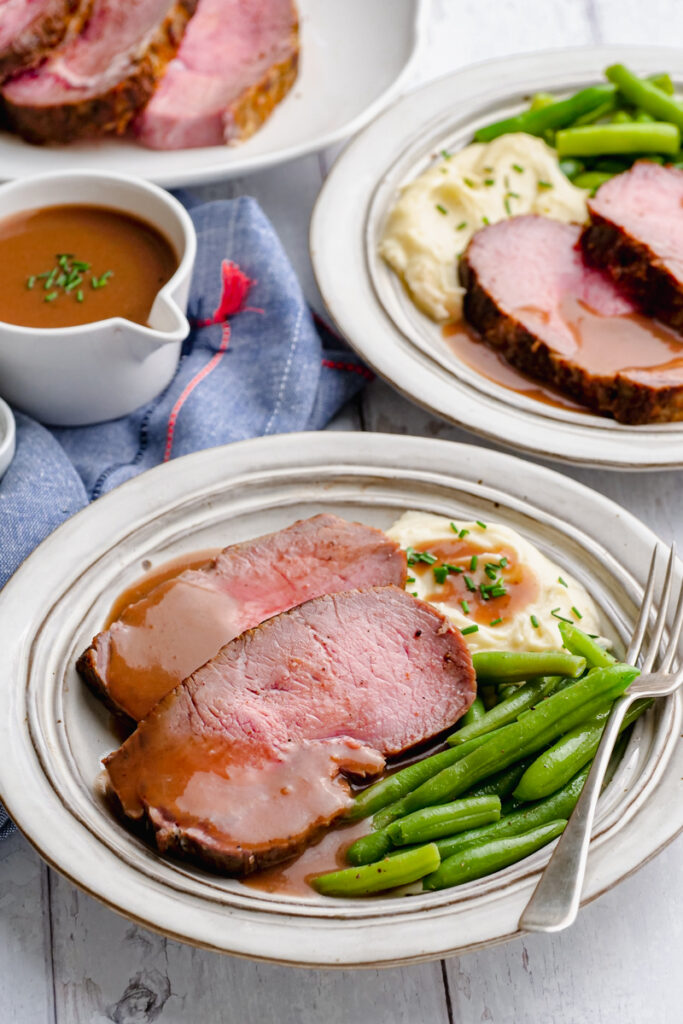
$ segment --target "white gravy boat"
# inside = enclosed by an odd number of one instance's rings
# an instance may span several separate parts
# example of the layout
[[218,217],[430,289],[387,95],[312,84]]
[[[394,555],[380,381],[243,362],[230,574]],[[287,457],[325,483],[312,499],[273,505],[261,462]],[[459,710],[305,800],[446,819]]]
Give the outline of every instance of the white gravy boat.
[[43,423],[73,427],[121,417],[151,400],[168,385],[176,369],[183,341],[191,330],[185,314],[196,252],[196,234],[191,220],[182,204],[161,188],[131,176],[90,171],[67,171],[40,175],[0,186],[0,220],[27,210],[65,204],[88,204],[119,210],[145,220],[161,231],[174,247],[179,263],[177,270],[157,294],[146,325],[141,325],[119,316],[73,327],[43,328],[17,326],[0,320],[0,396]]

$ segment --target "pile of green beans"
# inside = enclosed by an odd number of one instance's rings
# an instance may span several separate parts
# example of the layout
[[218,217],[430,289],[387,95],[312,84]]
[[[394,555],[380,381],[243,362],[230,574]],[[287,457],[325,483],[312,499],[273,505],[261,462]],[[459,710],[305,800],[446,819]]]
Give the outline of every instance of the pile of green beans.
[[[346,819],[359,820],[373,815],[370,831],[348,847],[345,858],[352,867],[316,877],[312,883],[320,893],[337,896],[365,895],[423,880],[423,887],[430,890],[455,885],[498,871],[539,849],[560,834],[580,795],[612,705],[637,675],[639,670],[617,661],[602,645],[570,622],[559,623],[564,650],[540,655],[511,652],[487,652],[473,656],[479,686],[494,687],[506,694],[488,711],[478,696],[448,741],[448,748],[405,767],[358,793]],[[625,732],[652,703],[644,699],[631,707],[622,726],[622,742],[627,742]],[[543,675],[561,664],[568,675]],[[522,667],[526,667],[527,681],[522,683]]]
[[478,142],[488,142],[505,134],[521,132],[541,137],[556,148],[562,170],[573,183],[594,193],[605,181],[629,168],[635,159],[647,159],[683,167],[681,139],[683,132],[683,104],[675,97],[672,80],[667,73],[641,78],[622,64],[613,64],[605,70],[606,82],[580,90],[571,96],[559,99],[544,91],[533,96],[528,108],[518,115],[495,122],[478,129],[473,139]]

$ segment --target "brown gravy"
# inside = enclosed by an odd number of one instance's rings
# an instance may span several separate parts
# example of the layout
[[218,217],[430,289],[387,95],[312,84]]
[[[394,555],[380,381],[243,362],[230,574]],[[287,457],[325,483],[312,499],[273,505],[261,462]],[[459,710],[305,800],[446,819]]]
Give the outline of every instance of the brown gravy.
[[213,548],[187,553],[176,557],[148,570],[129,587],[116,597],[102,629],[106,629],[123,614],[128,607],[145,597],[158,585],[176,577],[184,571],[203,568],[217,556],[222,548]]
[[[155,296],[177,269],[179,259],[170,243],[159,230],[141,219],[116,210],[98,206],[69,204],[25,211],[0,221],[0,320],[24,327],[50,328],[75,326],[117,316],[146,325]],[[59,259],[68,256],[60,267]]]
[[[659,322],[635,312],[612,316],[604,316],[591,310],[584,302],[566,295],[560,305],[561,323],[553,333],[553,346],[559,354],[570,359],[579,357],[582,366],[595,376],[622,374],[632,379],[657,385],[683,386],[683,340],[675,332]],[[546,404],[585,413],[592,412],[553,388],[529,377],[509,364],[500,353],[485,344],[469,326],[462,323],[453,323],[444,325],[443,336],[448,346],[462,362],[488,379],[511,390]],[[515,311],[533,330],[533,320],[546,324],[548,320],[547,310],[521,308]]]

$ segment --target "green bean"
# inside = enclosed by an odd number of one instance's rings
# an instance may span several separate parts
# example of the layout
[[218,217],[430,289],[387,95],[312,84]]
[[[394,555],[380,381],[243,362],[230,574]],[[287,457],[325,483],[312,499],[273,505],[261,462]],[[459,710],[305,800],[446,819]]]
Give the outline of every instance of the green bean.
[[484,795],[497,795],[501,800],[508,796],[514,791],[527,768],[532,763],[532,759],[524,759],[500,771],[472,787],[467,793],[468,797]]
[[[543,752],[527,769],[514,791],[514,797],[524,801],[532,801],[540,799],[554,792],[564,785],[572,776],[595,756],[611,707],[609,705],[590,722],[580,725],[566,733],[551,747]],[[620,729],[620,733],[626,729],[652,704],[652,700],[637,701],[627,712]]]
[[482,698],[477,696],[468,710],[460,721],[461,725],[464,726],[474,722],[483,717],[486,711]]
[[449,745],[458,746],[476,737],[492,731],[517,719],[521,712],[535,705],[554,689],[561,678],[554,676],[539,678],[514,689],[515,693],[503,700],[478,720],[451,734],[447,739]]
[[561,128],[574,122],[576,118],[600,105],[617,92],[615,86],[606,83],[584,89],[565,99],[557,101],[541,109],[524,112],[518,115],[495,122],[479,129],[474,136],[476,142],[488,142],[502,135],[514,132],[524,132],[528,134],[540,136],[547,130]]
[[601,646],[592,638],[577,626],[567,622],[559,622],[559,630],[564,644],[571,653],[584,658],[590,668],[605,667],[616,663],[616,658]]
[[423,843],[498,820],[501,813],[501,803],[499,798],[495,796],[470,797],[434,807],[424,808],[395,821],[386,828],[392,845],[399,846],[415,843]]
[[573,126],[579,126],[587,124],[594,124],[602,118],[606,117],[618,108],[618,97],[616,93],[603,103],[575,119],[572,123]]
[[[378,781],[360,792],[355,798],[353,804],[344,816],[346,820],[358,820],[368,816],[386,807],[442,770],[468,754],[482,744],[486,739],[482,736],[461,747],[445,750],[416,762]],[[383,821],[376,815],[374,824],[379,828],[393,820],[393,816]]]
[[603,184],[613,178],[614,174],[605,172],[593,171],[587,171],[575,177],[573,183],[576,187],[585,189],[590,191],[593,196]]
[[550,105],[555,102],[555,97],[553,94],[546,92],[536,92],[531,98],[529,110],[533,111],[541,109]]
[[422,887],[426,890],[436,890],[454,886],[494,873],[530,855],[556,838],[563,830],[566,825],[566,819],[559,819],[522,834],[493,840],[468,847],[443,861],[438,869],[424,878]]
[[608,79],[618,87],[620,93],[632,104],[650,114],[660,122],[669,122],[683,130],[683,107],[651,81],[640,79],[630,71],[622,64],[614,64],[606,69],[605,74]]
[[617,174],[629,169],[632,164],[632,160],[630,157],[626,158],[618,157],[606,157],[602,158],[598,158],[591,162],[590,169],[613,174]]
[[351,865],[361,865],[370,863],[380,860],[387,855],[392,848],[392,843],[386,828],[382,828],[361,837],[349,846],[345,853],[346,859]]
[[634,121],[637,123],[653,123],[657,120],[653,116],[646,111],[641,109],[637,109],[634,116]]
[[498,821],[488,825],[462,832],[456,835],[439,840],[437,844],[442,860],[473,844],[523,833],[560,818],[568,820],[577,802],[590,769],[589,763],[560,789],[549,797],[505,814]]
[[564,733],[592,715],[606,703],[620,695],[638,674],[638,670],[628,665],[618,664],[604,669],[594,669],[582,679],[548,697],[518,720],[493,733],[487,742],[454,764],[444,769],[390,807],[394,819],[417,809],[452,800],[461,795],[482,779],[546,747]]
[[677,152],[680,146],[680,133],[677,124],[660,122],[648,124],[635,123],[628,124],[593,125],[562,130],[557,132],[556,143],[557,153],[560,158],[572,156],[585,157],[607,154],[634,153],[653,153],[672,154]]
[[662,73],[648,76],[646,80],[650,82],[666,94],[669,95],[673,95],[674,91],[674,85],[669,73]]
[[363,866],[344,869],[317,876],[311,880],[311,884],[316,891],[323,895],[340,897],[359,896],[381,891],[414,882],[437,869],[441,860],[435,844],[428,844],[384,860]]
[[563,650],[537,652],[487,651],[475,653],[472,659],[478,681],[519,682],[542,676],[567,676],[576,678],[582,674],[586,666],[584,659],[576,657]]
[[571,180],[585,169],[585,165],[580,161],[573,158],[569,158],[559,162],[559,165],[562,172]]
[[610,119],[610,123],[619,124],[633,123],[634,118],[630,112],[623,109],[621,109],[616,111],[612,118]]

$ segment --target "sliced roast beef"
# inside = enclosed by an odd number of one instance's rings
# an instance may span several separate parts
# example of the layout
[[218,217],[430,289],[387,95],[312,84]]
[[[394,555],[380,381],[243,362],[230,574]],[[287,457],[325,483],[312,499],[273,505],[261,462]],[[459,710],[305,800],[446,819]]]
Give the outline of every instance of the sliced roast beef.
[[581,243],[586,261],[606,270],[615,282],[647,315],[659,318],[683,334],[683,170],[640,160],[628,171],[616,176],[602,186],[588,205],[592,220],[582,234]]
[[65,142],[112,132],[121,134],[135,115],[147,101],[177,50],[189,19],[198,0],[94,0],[87,24],[78,35],[69,35],[63,45],[38,67],[12,78],[2,89],[4,116],[10,127],[31,142]]
[[60,44],[68,31],[73,34],[80,30],[89,11],[92,0],[0,0],[0,82],[21,70],[35,66],[46,56],[49,51]]
[[563,391],[596,412],[610,414],[624,424],[669,421],[683,418],[683,345],[674,333],[638,314],[605,273],[584,264],[578,245],[581,228],[529,214],[483,228],[473,237],[460,264],[460,278],[466,290],[463,311],[468,322],[516,368]]
[[201,0],[180,48],[155,94],[136,122],[135,131],[140,141],[151,148],[172,149],[217,145],[243,140],[255,132],[290,89],[296,77],[298,60],[298,35],[297,12],[292,0]]
[[225,643],[271,616],[317,596],[367,585],[403,584],[405,577],[405,555],[380,531],[327,513],[297,522],[280,531],[228,547],[205,569],[191,570],[160,584],[141,600],[129,606],[109,628],[96,636],[79,660],[77,668],[93,688],[113,708],[137,720],[145,716],[162,697],[214,655]]
[[459,632],[435,609],[392,585],[320,597],[275,617],[234,640],[157,705],[122,747],[105,760],[109,784],[125,815],[150,826],[158,847],[225,872],[243,874],[287,858],[317,837],[351,802],[349,787],[341,772],[372,775],[382,768],[385,756],[396,754],[449,728],[469,707],[476,691],[471,656]]

